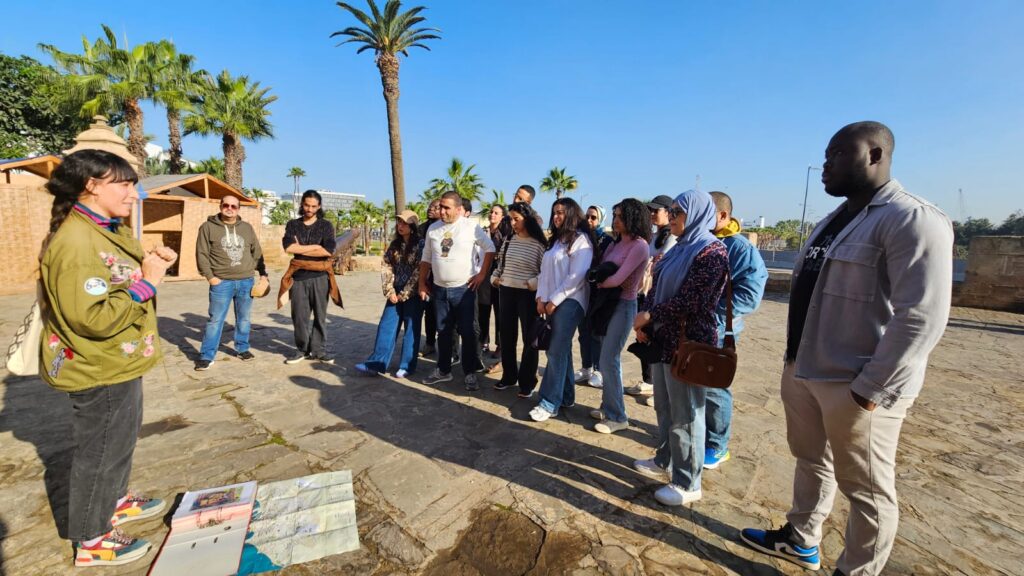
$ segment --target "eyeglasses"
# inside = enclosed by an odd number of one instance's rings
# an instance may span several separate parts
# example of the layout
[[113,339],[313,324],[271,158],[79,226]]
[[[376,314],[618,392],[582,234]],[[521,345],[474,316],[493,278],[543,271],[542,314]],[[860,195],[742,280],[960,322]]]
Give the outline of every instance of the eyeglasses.
[[668,214],[670,218],[675,218],[686,213],[682,208],[677,207],[673,207],[668,209]]

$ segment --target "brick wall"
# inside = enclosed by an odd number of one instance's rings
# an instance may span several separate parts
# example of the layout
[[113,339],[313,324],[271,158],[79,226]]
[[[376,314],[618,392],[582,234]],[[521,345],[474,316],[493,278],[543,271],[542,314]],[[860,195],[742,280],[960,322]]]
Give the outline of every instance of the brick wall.
[[969,248],[969,254],[964,282],[954,296],[954,305],[1017,312],[1024,312],[1024,237],[1016,236],[988,236],[972,238]]

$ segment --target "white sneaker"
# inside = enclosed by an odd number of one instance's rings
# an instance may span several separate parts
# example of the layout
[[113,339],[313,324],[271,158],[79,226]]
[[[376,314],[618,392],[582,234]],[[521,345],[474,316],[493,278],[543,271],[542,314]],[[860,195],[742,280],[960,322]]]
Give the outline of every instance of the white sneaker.
[[574,371],[574,382],[578,384],[588,380],[591,376],[593,372],[591,368],[586,368]]
[[592,418],[599,421],[603,421],[605,418],[604,412],[599,409],[592,409],[589,413]]
[[647,476],[658,479],[668,479],[668,473],[667,469],[663,468],[656,464],[655,458],[644,460],[638,460],[634,462],[633,467],[635,470]]
[[395,372],[395,377],[401,379],[405,378],[408,376],[408,372],[406,370],[400,369]]
[[634,386],[629,387],[624,390],[625,394],[632,395],[640,395],[644,396],[653,394],[653,385],[646,382],[641,382]]
[[628,421],[624,422],[616,422],[614,421],[606,420],[595,424],[594,430],[603,434],[611,434],[618,431],[629,429]]
[[603,388],[603,378],[600,372],[595,370],[590,376],[588,381],[588,385],[595,388]]
[[536,422],[541,422],[545,421],[555,415],[538,405],[539,406],[534,407],[529,414],[530,418]]
[[670,483],[655,491],[655,499],[662,504],[668,506],[679,506],[694,502],[702,498],[702,491],[699,489],[692,492],[685,491],[682,487]]

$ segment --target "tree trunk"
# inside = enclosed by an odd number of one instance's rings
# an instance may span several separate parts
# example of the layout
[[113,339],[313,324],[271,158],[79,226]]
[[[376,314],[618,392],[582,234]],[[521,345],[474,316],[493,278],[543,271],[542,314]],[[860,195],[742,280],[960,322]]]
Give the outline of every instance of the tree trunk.
[[181,174],[183,169],[182,156],[182,144],[180,112],[176,108],[168,107],[167,111],[169,147],[169,174]]
[[395,208],[396,215],[405,209],[404,177],[398,106],[399,94],[399,59],[393,54],[381,53],[376,60],[380,72],[386,104],[389,138]]
[[560,188],[556,188],[556,200],[560,200],[563,196],[564,195],[564,191]]
[[145,162],[146,158],[143,113],[137,100],[132,99],[124,101],[124,109],[125,119],[129,128],[129,135],[127,146],[129,153],[136,158],[138,165],[138,174],[140,178],[146,177]]
[[241,190],[243,181],[242,172],[242,164],[245,158],[245,154],[244,147],[239,139],[230,133],[223,134],[223,144],[225,181],[236,189]]

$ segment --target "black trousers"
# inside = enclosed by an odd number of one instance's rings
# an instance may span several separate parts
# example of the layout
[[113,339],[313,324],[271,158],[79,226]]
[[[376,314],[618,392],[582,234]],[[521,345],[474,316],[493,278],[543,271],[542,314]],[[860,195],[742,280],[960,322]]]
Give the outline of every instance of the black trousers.
[[[501,347],[502,376],[501,380],[502,384],[513,385],[518,384],[521,391],[527,393],[533,390],[537,384],[538,351],[533,349],[526,340],[539,316],[537,312],[536,291],[500,286],[499,290],[500,308],[500,326],[501,338],[505,345]],[[522,331],[524,344],[521,358],[517,365],[517,349],[520,327]]]
[[69,479],[68,522],[68,539],[76,542],[93,539],[109,532],[117,500],[126,495],[134,450],[142,422],[142,378],[138,378],[123,383],[96,387],[81,391],[69,393],[72,406],[72,434],[75,445]]
[[[494,345],[500,348],[501,344],[501,326],[500,303],[499,288],[491,286],[488,279],[478,290],[478,319],[480,331],[479,340],[482,346],[487,345],[491,343],[490,334],[490,323],[492,308],[493,312],[495,331]],[[488,293],[486,298],[479,298],[479,296],[485,289]]]
[[[648,362],[641,358],[641,364],[642,378],[643,382],[651,384],[654,382],[651,378],[651,366]],[[637,294],[637,300],[638,308],[643,305],[646,295],[644,294]]]
[[[295,344],[298,350],[305,354],[315,356],[323,355],[325,351],[327,311],[330,289],[329,278],[325,274],[316,277],[300,280],[295,280],[289,292],[291,304],[291,315],[293,323]],[[312,314],[312,323],[310,318]]]
[[436,311],[432,302],[426,302],[424,305],[424,320],[426,345],[433,347],[436,345],[437,328]]

